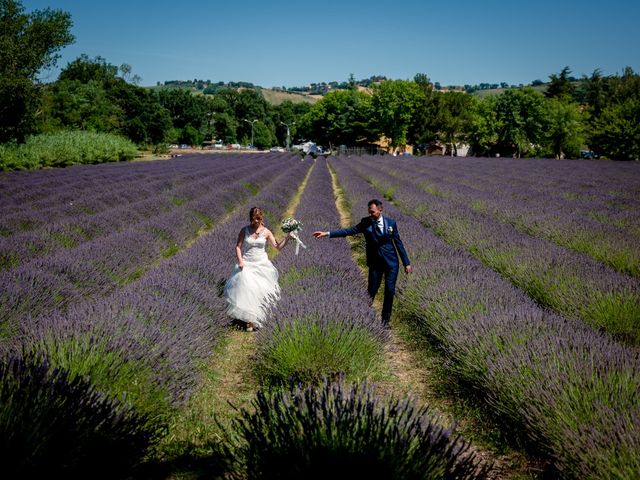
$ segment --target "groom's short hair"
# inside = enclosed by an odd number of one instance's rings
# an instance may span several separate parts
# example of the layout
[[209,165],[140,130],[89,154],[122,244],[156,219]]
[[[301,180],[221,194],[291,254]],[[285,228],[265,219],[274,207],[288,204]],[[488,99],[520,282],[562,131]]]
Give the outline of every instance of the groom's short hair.
[[373,204],[375,204],[379,209],[382,205],[382,202],[379,200],[377,199],[373,199],[369,201],[367,205],[369,207]]

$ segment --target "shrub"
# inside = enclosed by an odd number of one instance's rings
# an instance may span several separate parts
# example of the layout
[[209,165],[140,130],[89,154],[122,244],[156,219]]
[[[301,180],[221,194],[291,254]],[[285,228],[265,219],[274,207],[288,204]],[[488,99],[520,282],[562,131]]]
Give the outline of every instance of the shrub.
[[325,320],[308,317],[280,323],[269,334],[264,336],[257,355],[256,373],[266,383],[274,385],[285,385],[292,380],[307,383],[317,384],[325,377],[335,378],[344,374],[348,379],[358,380],[375,377],[382,370],[382,343],[362,326],[349,325],[345,322]]
[[348,387],[342,382],[333,383],[326,380],[319,389],[311,388],[304,389],[259,391],[253,403],[251,411],[243,410],[233,424],[238,443],[235,454],[245,466],[236,473],[244,478],[299,478],[318,479],[323,478],[447,479],[465,479],[484,478],[490,470],[488,466],[478,466],[467,445],[435,422],[425,408],[417,408],[410,399],[401,401],[390,398],[376,396],[373,388],[365,384]]
[[0,363],[0,448],[4,456],[3,471],[10,479],[13,472],[21,478],[49,478],[59,476],[70,478],[120,478],[127,474],[140,460],[153,440],[153,435],[146,430],[147,419],[122,403],[115,400],[108,399],[87,382],[79,378],[71,379],[66,370],[50,368],[49,363],[29,355],[22,357],[13,357]]
[[77,164],[91,164],[129,160],[135,157],[137,149],[133,143],[122,137],[112,134],[81,131],[63,131],[55,133],[35,135],[27,138],[26,143],[18,145],[14,144],[0,145],[0,170],[21,170],[36,169],[46,167],[62,167]]

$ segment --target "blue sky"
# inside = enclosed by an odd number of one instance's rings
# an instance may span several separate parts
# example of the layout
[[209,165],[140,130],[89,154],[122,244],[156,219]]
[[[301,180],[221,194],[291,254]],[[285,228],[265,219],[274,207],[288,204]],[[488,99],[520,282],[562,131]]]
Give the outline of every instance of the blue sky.
[[22,0],[26,12],[49,7],[71,12],[76,42],[64,49],[57,68],[42,75],[44,81],[55,80],[60,69],[84,52],[91,57],[100,56],[116,66],[126,62],[142,78],[141,85],[152,85],[167,80],[247,81],[264,87],[305,85],[314,82],[346,81],[351,73],[357,80],[379,74],[395,79],[412,79],[416,73],[426,73],[432,81],[447,85],[490,83],[527,84],[536,79],[547,81],[549,75],[569,66],[574,76],[590,75],[597,67],[606,75],[619,74],[627,65],[640,72],[640,2],[622,1],[563,0],[527,2],[496,0],[420,1],[416,0],[374,1],[325,0],[312,2],[236,0],[232,1],[100,0]]

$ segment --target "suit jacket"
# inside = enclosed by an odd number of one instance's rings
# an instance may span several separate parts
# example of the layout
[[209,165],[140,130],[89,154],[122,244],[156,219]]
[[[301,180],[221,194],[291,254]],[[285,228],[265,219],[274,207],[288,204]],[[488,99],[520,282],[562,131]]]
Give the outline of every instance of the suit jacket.
[[410,265],[408,256],[399,235],[395,220],[383,216],[384,227],[382,235],[378,230],[377,226],[370,217],[365,217],[356,225],[343,229],[333,230],[329,232],[329,238],[344,237],[361,233],[364,235],[366,243],[366,253],[367,265],[370,267],[380,267],[387,266],[391,268],[399,268],[398,254],[404,266]]

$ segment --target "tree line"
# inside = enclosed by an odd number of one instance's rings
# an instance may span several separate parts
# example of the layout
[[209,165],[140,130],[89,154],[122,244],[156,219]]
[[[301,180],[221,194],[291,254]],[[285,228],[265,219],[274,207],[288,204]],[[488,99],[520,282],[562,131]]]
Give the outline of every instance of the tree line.
[[475,156],[510,156],[579,157],[582,150],[589,150],[602,157],[621,159],[638,159],[640,155],[640,76],[627,66],[621,75],[605,76],[598,70],[576,82],[567,66],[557,74],[551,74],[545,94],[528,87],[506,89],[503,94],[480,97],[460,91],[442,91],[422,72],[410,80],[380,79],[365,90],[359,88],[352,75],[345,88],[330,92],[315,104],[285,102],[279,105],[270,105],[256,88],[219,85],[197,94],[182,89],[151,89],[138,86],[139,79],[129,65],[115,66],[100,57],[92,58],[82,55],[63,68],[57,80],[45,85],[37,80],[38,72],[55,64],[59,50],[75,40],[70,33],[71,19],[67,12],[48,9],[27,14],[18,0],[0,0],[0,143],[14,142],[23,143],[28,135],[74,129],[119,134],[142,146],[162,145],[169,143],[200,144],[206,139],[218,139],[225,143],[252,143],[259,148],[287,144],[287,131],[294,142],[311,140],[324,146],[367,146],[385,137],[391,148],[403,150],[409,144],[420,153],[437,144],[445,147],[445,153],[455,155],[460,145],[468,145]]
[[571,80],[569,67],[565,67],[559,74],[551,74],[545,94],[530,87],[506,89],[502,94],[480,97],[461,92],[439,92],[426,74],[417,74],[413,80],[389,80],[373,85],[371,94],[359,91],[355,87],[350,90],[331,92],[311,108],[301,121],[300,131],[322,144],[359,145],[377,141],[381,136],[386,137],[391,147],[402,149],[409,144],[423,151],[435,144],[443,145],[446,153],[455,155],[460,144],[469,145],[473,154],[480,156],[495,156],[579,158],[583,149],[603,157],[618,159],[640,159],[640,76],[627,67],[620,76],[604,76],[599,70],[577,82]]

